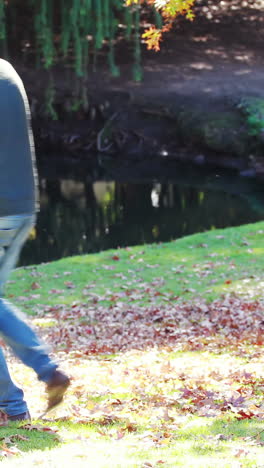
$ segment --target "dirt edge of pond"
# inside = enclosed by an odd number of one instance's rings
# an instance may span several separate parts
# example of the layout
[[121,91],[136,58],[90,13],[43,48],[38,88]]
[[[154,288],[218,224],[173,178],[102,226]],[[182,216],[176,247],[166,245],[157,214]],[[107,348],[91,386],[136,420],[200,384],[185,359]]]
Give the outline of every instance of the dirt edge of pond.
[[96,99],[91,97],[89,111],[68,111],[64,109],[65,96],[55,103],[60,115],[56,121],[46,117],[36,107],[34,110],[34,102],[41,101],[40,95],[36,97],[30,93],[30,98],[33,117],[33,126],[38,153],[42,157],[48,154],[60,154],[76,161],[95,158],[102,153],[116,159],[120,158],[129,160],[159,158],[165,157],[202,166],[236,169],[242,176],[264,179],[264,96],[246,96],[228,99],[224,96],[207,102],[205,107],[202,96],[183,102],[182,96],[175,95],[172,101],[168,102],[168,96],[134,97],[127,92],[108,90],[96,95]]

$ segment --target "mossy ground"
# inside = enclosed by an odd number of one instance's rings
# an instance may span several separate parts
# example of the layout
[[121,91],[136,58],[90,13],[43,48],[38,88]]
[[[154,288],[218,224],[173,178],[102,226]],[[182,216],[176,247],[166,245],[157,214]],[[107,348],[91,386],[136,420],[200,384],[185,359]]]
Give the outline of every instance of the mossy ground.
[[263,130],[264,123],[263,116],[264,100],[260,98],[253,99],[245,97],[241,99],[238,105],[231,104],[226,105],[226,109],[213,110],[213,102],[210,109],[204,110],[186,107],[186,109],[178,114],[178,120],[177,130],[179,138],[186,143],[192,143],[192,145],[198,145],[198,147],[219,153],[221,159],[221,154],[247,158],[250,154],[259,152],[263,144],[261,135]]

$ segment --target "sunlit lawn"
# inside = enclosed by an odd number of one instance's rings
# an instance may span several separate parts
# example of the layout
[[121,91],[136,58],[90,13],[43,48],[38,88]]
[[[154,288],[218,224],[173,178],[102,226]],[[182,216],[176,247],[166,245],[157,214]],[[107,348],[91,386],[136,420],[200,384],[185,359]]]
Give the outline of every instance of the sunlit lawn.
[[[217,341],[213,349],[208,347],[206,342],[195,350],[178,341],[175,347],[171,342],[162,346],[147,344],[139,349],[127,349],[117,352],[85,352],[85,342],[80,346],[79,328],[68,318],[70,333],[76,333],[76,347],[73,339],[66,349],[55,346],[54,350],[64,369],[73,376],[72,385],[62,406],[42,420],[38,420],[45,407],[44,386],[39,383],[33,372],[14,360],[11,364],[12,373],[23,387],[35,424],[55,429],[55,433],[22,429],[16,423],[0,428],[1,437],[19,434],[30,440],[16,440],[10,445],[6,439],[1,444],[13,452],[16,445],[22,452],[18,456],[11,454],[1,462],[3,466],[29,466],[60,467],[66,464],[97,468],[154,467],[213,467],[229,468],[252,467],[264,467],[264,406],[263,401],[264,379],[264,361],[261,341],[245,342],[238,337],[231,346]],[[196,235],[170,243],[104,252],[99,254],[72,258],[34,268],[20,269],[15,272],[8,287],[8,295],[28,312],[36,314],[32,322],[39,327],[39,331],[53,346],[62,328],[55,305],[65,306],[71,311],[74,300],[84,310],[99,309],[109,316],[116,310],[126,310],[130,306],[141,311],[162,307],[166,308],[183,301],[197,301],[197,297],[208,303],[224,294],[234,292],[249,301],[262,298],[264,278],[263,271],[263,246],[264,222],[254,225]],[[157,318],[157,326],[162,329],[162,319]],[[85,325],[83,316],[77,319]],[[249,306],[247,313],[252,314]]]
[[113,303],[113,295],[118,300],[147,305],[152,302],[165,303],[176,296],[181,300],[187,300],[201,296],[209,302],[223,293],[234,292],[253,297],[262,297],[264,283],[263,272],[264,260],[264,222],[254,224],[223,230],[215,230],[182,238],[172,242],[105,251],[100,253],[67,258],[52,263],[17,269],[12,278],[13,283],[9,284],[7,292],[16,302],[30,313],[34,313],[34,306],[41,304],[70,304],[74,301],[79,301],[99,297],[101,303]]
[[[247,467],[262,467],[264,436],[262,419],[257,418],[237,420],[233,411],[220,412],[210,400],[194,403],[191,398],[181,398],[183,387],[206,389],[211,392],[217,392],[220,400],[230,402],[241,393],[241,388],[248,393],[248,406],[261,403],[262,395],[257,389],[262,390],[260,380],[263,375],[263,358],[255,359],[251,362],[225,354],[217,356],[206,352],[186,353],[175,353],[164,350],[139,351],[129,352],[115,356],[84,359],[73,362],[65,359],[62,366],[74,376],[73,384],[64,404],[51,415],[49,420],[33,422],[54,429],[57,433],[53,434],[18,429],[18,423],[1,429],[2,437],[13,434],[28,436],[30,440],[15,443],[23,452],[23,463],[29,466],[60,466],[64,463],[78,463],[78,466],[100,467],[187,466],[211,467],[213,462],[216,467],[242,466]],[[31,405],[31,412],[37,418],[45,405],[43,392],[31,370],[25,370],[21,364],[13,363],[13,368],[19,381],[24,383],[27,398]],[[254,375],[256,395],[251,394],[252,385],[243,382],[244,375]],[[18,466],[21,461],[21,454],[16,463],[14,457],[5,461],[3,465]]]

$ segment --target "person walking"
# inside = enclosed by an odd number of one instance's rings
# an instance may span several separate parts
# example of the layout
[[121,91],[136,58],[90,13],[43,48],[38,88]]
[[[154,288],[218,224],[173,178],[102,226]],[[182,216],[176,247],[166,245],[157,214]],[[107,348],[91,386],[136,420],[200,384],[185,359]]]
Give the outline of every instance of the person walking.
[[[69,377],[59,370],[57,364],[49,355],[44,345],[33,330],[23,319],[19,310],[4,298],[4,286],[12,270],[15,266],[22,247],[35,223],[38,206],[38,180],[35,162],[35,151],[31,123],[31,116],[27,96],[21,79],[11,64],[0,58],[0,333],[5,342],[20,360],[35,371],[39,380],[46,383],[47,401],[47,412],[62,401],[64,394],[70,383]],[[25,400],[23,390],[17,386],[11,378],[3,351],[0,347],[0,409],[10,421],[30,419],[29,409]]]

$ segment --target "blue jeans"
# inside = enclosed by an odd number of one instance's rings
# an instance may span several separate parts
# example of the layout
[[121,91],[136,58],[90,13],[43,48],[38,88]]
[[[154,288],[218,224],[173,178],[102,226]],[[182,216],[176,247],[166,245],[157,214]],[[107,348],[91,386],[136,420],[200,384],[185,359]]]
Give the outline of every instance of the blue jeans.
[[[30,231],[34,225],[35,219],[35,215],[17,215],[15,216],[0,217],[0,333],[5,342],[10,346],[12,350],[24,364],[32,368],[37,374],[40,381],[48,382],[53,372],[57,368],[57,364],[51,360],[45,347],[33,331],[22,318],[22,314],[8,301],[3,298],[3,291],[4,285],[16,263],[22,247]],[[28,411],[23,392],[14,382],[11,378],[2,349],[0,347],[0,409],[11,416],[17,415]]]

